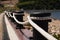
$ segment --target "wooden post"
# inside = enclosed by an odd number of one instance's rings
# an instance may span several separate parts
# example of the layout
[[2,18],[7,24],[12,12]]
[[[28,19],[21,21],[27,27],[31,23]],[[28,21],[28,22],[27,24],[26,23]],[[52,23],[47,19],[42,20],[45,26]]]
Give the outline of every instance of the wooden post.
[[[20,11],[16,12],[12,12],[15,13],[15,16],[18,21],[23,22],[24,11]],[[16,29],[24,29],[23,25],[21,24],[16,23]]]
[[[48,22],[51,22],[51,19],[45,19],[48,16],[52,15],[50,13],[46,13],[46,14],[45,13],[40,13],[40,14],[31,14],[32,17],[36,17],[36,19],[32,19],[37,25],[40,26],[41,28],[44,29],[46,32],[48,32]],[[33,28],[33,40],[48,40],[38,32],[35,28]],[[40,19],[37,19],[38,17],[40,17]],[[45,17],[44,19],[41,18]],[[40,19],[41,19],[41,20]]]

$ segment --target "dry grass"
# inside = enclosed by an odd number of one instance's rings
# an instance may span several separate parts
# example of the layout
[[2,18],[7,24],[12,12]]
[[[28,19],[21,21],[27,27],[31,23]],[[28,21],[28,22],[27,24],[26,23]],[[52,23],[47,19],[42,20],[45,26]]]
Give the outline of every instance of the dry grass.
[[60,34],[60,20],[51,20],[53,21],[49,23],[49,34],[50,32],[53,36],[54,32],[56,34]]

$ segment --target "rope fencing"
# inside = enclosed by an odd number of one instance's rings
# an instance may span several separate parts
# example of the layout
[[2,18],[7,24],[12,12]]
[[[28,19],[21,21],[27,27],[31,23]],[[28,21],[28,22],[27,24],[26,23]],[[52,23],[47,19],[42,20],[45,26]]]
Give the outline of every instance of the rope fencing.
[[6,15],[10,15],[10,17],[11,17],[19,24],[23,24],[21,25],[28,23],[30,23],[32,26],[33,27],[40,33],[46,38],[49,40],[57,40],[57,39],[48,33],[40,27],[35,23],[34,23],[29,15],[27,16],[28,20],[24,22],[21,22],[17,20],[14,13],[13,12],[13,17],[10,13]]

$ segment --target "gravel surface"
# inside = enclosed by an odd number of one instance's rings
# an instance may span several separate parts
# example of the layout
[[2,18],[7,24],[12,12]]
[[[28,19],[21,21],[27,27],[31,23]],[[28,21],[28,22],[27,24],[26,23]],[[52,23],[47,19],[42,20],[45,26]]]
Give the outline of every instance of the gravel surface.
[[3,34],[3,14],[4,16],[3,12],[1,15],[0,13],[0,40],[2,40]]

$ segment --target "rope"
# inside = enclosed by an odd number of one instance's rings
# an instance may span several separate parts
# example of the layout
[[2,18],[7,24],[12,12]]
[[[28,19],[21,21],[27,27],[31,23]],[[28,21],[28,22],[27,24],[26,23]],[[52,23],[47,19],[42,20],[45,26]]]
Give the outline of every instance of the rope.
[[14,14],[13,12],[13,17],[15,21],[19,24],[24,24],[28,23],[28,20],[24,22],[22,22],[18,21],[14,15]]
[[9,11],[9,14],[12,19],[13,17]]

